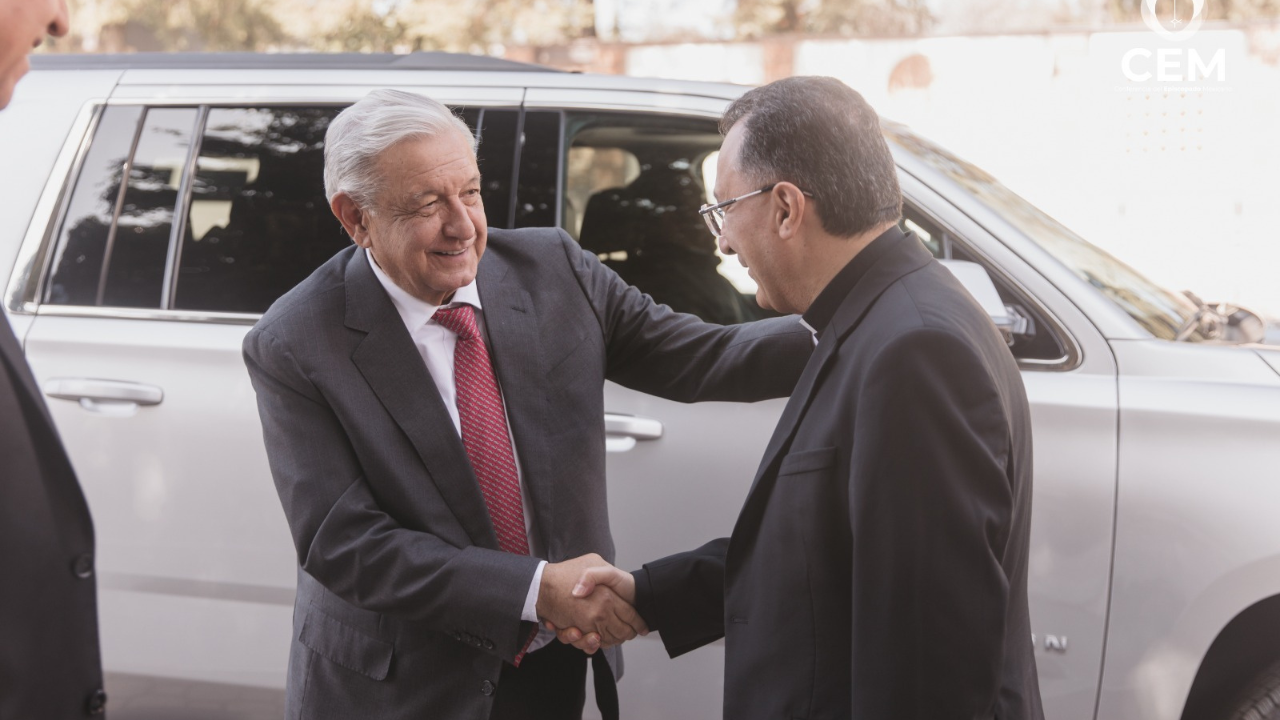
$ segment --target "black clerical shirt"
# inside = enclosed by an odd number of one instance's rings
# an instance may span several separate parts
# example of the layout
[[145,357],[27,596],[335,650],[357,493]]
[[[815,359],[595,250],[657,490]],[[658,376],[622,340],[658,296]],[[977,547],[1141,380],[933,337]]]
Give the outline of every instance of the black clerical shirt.
[[820,339],[822,332],[829,323],[849,293],[886,250],[906,238],[906,235],[896,224],[878,236],[861,251],[854,256],[844,268],[840,270],[820,293],[802,317],[801,322],[813,333],[815,346]]

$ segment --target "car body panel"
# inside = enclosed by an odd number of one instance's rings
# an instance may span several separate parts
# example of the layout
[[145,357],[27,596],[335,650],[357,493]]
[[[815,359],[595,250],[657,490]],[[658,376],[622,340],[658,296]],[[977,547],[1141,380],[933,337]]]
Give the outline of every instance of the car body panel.
[[87,407],[73,400],[47,399],[95,518],[103,661],[109,671],[280,688],[289,645],[296,560],[290,535],[267,466],[254,394],[240,352],[247,325],[38,315],[26,340],[27,357],[42,386],[54,379],[105,379],[161,389],[164,399],[157,405],[132,408],[112,402]]
[[1111,627],[1098,719],[1153,720],[1178,716],[1200,662],[1220,630],[1239,613],[1260,599],[1280,594],[1280,525],[1274,521],[1277,470],[1280,464],[1280,377],[1250,348],[1149,341],[1112,342],[1119,367],[1122,444]]

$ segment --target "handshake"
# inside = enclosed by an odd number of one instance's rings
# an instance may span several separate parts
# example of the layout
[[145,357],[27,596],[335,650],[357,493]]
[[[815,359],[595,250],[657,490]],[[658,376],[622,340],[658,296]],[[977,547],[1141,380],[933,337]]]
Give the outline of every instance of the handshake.
[[611,565],[594,553],[570,560],[547,564],[542,575],[536,608],[538,617],[548,629],[554,631],[561,642],[571,644],[590,655],[602,647],[609,648],[648,633],[648,628],[633,607],[635,600],[634,579],[630,574]]

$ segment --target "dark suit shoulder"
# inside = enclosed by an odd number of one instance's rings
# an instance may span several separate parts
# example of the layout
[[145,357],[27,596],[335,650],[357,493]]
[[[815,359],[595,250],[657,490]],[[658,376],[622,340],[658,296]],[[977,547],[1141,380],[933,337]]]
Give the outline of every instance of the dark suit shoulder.
[[962,343],[974,347],[991,348],[995,346],[1003,347],[1003,342],[987,314],[973,299],[951,272],[936,262],[932,262],[917,270],[907,274],[888,287],[869,312],[862,326],[878,336],[872,344],[882,348],[898,336],[916,331],[931,330],[952,336]]
[[[334,304],[343,302],[341,291],[344,287],[347,265],[358,256],[359,248],[353,244],[339,252],[319,267],[309,276],[274,302],[254,327],[251,333],[259,333],[269,329],[274,333],[281,333],[303,314],[314,315],[338,308]],[[342,317],[339,311],[336,317]]]
[[551,227],[544,228],[523,228],[511,230],[493,229],[489,230],[486,253],[493,252],[515,267],[544,266],[549,263],[564,264],[566,260],[582,253],[580,247],[562,229]]

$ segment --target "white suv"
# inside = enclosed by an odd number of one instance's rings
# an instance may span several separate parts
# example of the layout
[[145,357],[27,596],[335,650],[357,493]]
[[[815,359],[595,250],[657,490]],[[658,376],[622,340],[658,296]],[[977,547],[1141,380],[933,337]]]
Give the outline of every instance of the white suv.
[[[375,87],[398,87],[450,103],[476,131],[490,226],[558,225],[659,301],[725,324],[759,317],[749,279],[720,257],[695,211],[706,199],[719,141],[715,119],[742,87],[574,74],[483,58],[419,54],[404,56],[41,56],[0,121],[0,185],[9,216],[0,227],[0,278],[7,279],[4,303],[69,449],[96,521],[103,654],[113,719],[280,717],[295,574],[295,552],[268,472],[254,396],[240,355],[242,336],[272,301],[348,242],[322,198],[323,131],[339,110]],[[1243,310],[1220,312],[1164,290],[1077,237],[972,166],[900,127],[885,125],[907,203],[904,221],[940,258],[961,262],[999,295],[992,306],[1022,367],[1035,423],[1035,497],[1029,586],[1043,696],[1049,720],[1227,720],[1280,686],[1280,350],[1257,345],[1257,319]],[[609,500],[620,565],[625,569],[728,533],[783,403],[681,405],[608,385]],[[621,703],[631,718],[712,718],[721,712],[722,645],[669,661],[655,637],[629,643]]]

